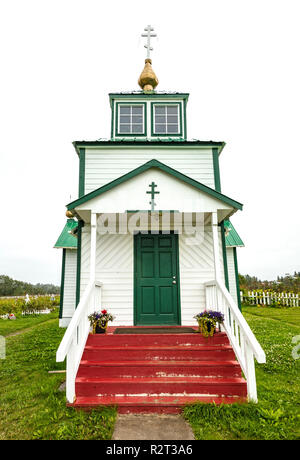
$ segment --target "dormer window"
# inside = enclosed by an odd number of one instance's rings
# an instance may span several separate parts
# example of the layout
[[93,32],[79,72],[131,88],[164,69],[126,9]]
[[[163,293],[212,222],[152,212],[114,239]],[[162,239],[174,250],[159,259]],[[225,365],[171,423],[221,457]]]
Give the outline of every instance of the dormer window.
[[167,141],[168,138],[176,140],[183,140],[187,138],[186,121],[186,105],[188,98],[188,94],[184,93],[160,93],[152,92],[150,93],[136,92],[130,93],[110,93],[110,100],[112,111],[111,138],[116,140],[137,141],[155,140],[158,141],[161,139]]
[[172,103],[164,105],[160,104],[153,104],[153,135],[161,136],[162,135],[170,135],[172,136],[177,135],[181,135],[181,122],[180,109],[181,105],[177,103]]
[[145,136],[146,132],[145,109],[145,103],[129,104],[123,104],[119,103],[117,106],[117,135],[121,135],[123,136],[130,135]]

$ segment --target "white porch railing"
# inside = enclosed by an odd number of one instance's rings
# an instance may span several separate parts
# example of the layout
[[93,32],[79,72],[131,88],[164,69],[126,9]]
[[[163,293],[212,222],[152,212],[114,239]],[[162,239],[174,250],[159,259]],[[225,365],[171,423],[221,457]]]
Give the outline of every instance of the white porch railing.
[[235,302],[223,283],[217,280],[213,280],[205,283],[206,291],[206,308],[219,311],[224,315],[224,323],[223,325],[247,381],[247,385],[248,399],[257,403],[257,395],[255,371],[254,356],[258,363],[266,363],[266,358],[265,354]]
[[57,351],[56,358],[56,362],[63,362],[66,356],[66,395],[68,402],[73,403],[75,398],[75,379],[89,332],[90,328],[90,324],[87,316],[94,311],[99,309],[101,305],[101,283],[91,280],[86,288],[71,320]]

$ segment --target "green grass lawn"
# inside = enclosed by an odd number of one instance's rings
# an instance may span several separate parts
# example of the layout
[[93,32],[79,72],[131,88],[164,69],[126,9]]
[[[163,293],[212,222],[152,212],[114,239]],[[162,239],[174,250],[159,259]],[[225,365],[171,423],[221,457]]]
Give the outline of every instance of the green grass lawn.
[[[9,320],[5,321],[0,320],[0,334],[6,336],[6,360],[0,360],[0,440],[13,439],[110,439],[112,434],[117,410],[113,408],[95,410],[91,412],[78,411],[66,407],[65,392],[58,389],[65,380],[65,374],[48,374],[50,370],[65,369],[65,363],[55,363],[56,350],[66,329],[58,328],[57,312],[48,315],[44,315],[28,318],[19,318],[14,321]],[[26,331],[14,336],[8,336],[13,332],[22,330]]]
[[243,313],[250,326],[266,353],[267,360],[266,364],[256,364],[256,372],[259,404],[240,404],[215,406],[211,404],[197,404],[186,407],[184,414],[185,418],[189,421],[193,429],[196,439],[263,440],[271,439],[284,440],[300,439],[300,352],[298,352],[299,359],[293,359],[292,351],[296,344],[291,342],[293,337],[300,335],[300,307],[278,309],[269,307],[243,307]]
[[8,336],[8,335],[17,333],[19,331],[27,329],[34,327],[39,324],[46,322],[50,320],[56,320],[58,315],[58,309],[48,314],[31,315],[21,316],[18,315],[16,320],[4,320],[0,319],[0,335],[4,336]]
[[[0,335],[6,336],[6,360],[0,360],[0,440],[11,439],[111,439],[116,416],[116,408],[105,408],[90,412],[78,411],[66,407],[65,392],[58,389],[65,380],[65,374],[49,374],[47,371],[65,369],[65,363],[55,363],[56,351],[65,330],[58,327],[57,311],[47,315],[19,318],[14,321],[0,321]],[[267,364],[256,365],[259,404],[240,404],[216,406],[212,404],[194,404],[185,408],[184,415],[193,428],[196,439],[300,439],[299,421],[300,403],[299,397],[300,383],[299,375],[300,359],[295,360],[292,356],[293,343],[292,338],[300,334],[300,308],[277,309],[273,308],[244,307],[243,312],[253,331],[266,352]]]

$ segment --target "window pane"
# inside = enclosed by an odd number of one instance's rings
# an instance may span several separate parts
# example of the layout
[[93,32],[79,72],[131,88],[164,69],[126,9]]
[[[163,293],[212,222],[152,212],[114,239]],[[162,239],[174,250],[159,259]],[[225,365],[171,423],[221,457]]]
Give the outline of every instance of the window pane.
[[142,115],[143,111],[143,107],[141,106],[132,106],[132,114],[141,115]]
[[173,123],[177,124],[178,122],[178,116],[172,115],[168,115],[167,118],[167,123],[170,124],[168,123],[175,124]]
[[131,120],[131,119],[130,115],[121,115],[120,118],[120,123],[123,124],[129,124]]
[[176,124],[172,124],[174,125],[168,125],[167,128],[167,133],[178,133],[178,125]]
[[131,107],[129,106],[120,106],[120,114],[130,114],[130,111]]
[[158,114],[165,114],[166,107],[164,106],[155,106],[155,113]]
[[143,125],[141,124],[137,124],[139,125],[132,125],[132,133],[143,133]]
[[178,112],[178,106],[176,105],[174,106],[167,106],[167,112],[168,116],[170,114],[177,114]]
[[165,116],[156,116],[155,118],[155,122],[160,124],[164,124],[166,121]]
[[158,133],[166,133],[166,125],[158,124],[156,124],[155,127],[155,132]]
[[129,123],[128,125],[126,124],[122,124],[124,125],[120,125],[120,129],[119,132],[122,133],[130,133],[130,127]]
[[134,115],[133,117],[132,115],[132,123],[135,124],[142,124],[143,120],[143,117],[142,116],[138,116]]

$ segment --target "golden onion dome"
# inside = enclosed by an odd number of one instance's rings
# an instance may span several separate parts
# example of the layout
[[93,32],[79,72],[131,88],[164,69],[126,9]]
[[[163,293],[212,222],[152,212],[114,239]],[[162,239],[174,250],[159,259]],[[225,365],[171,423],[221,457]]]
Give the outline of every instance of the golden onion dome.
[[146,58],[148,59],[145,59],[145,66],[139,78],[138,83],[140,87],[141,87],[143,91],[153,91],[158,84],[159,82],[152,68],[152,61],[150,58]]

